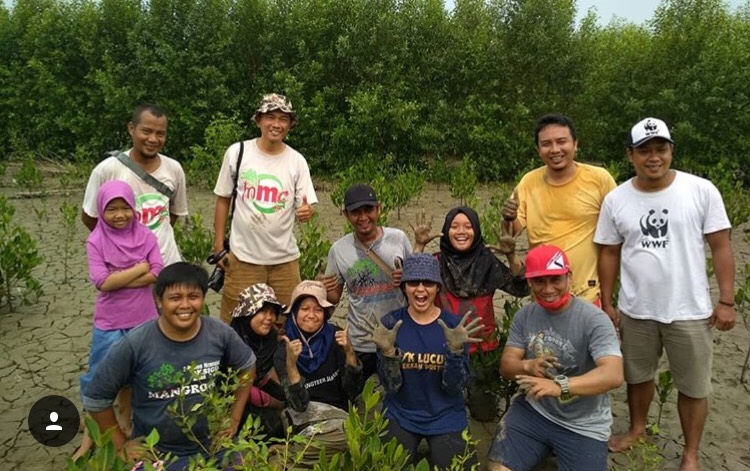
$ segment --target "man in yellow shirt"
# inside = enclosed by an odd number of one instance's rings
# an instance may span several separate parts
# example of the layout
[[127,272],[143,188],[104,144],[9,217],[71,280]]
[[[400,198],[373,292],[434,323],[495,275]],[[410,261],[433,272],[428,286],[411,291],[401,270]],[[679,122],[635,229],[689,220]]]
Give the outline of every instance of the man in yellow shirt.
[[503,208],[503,217],[514,235],[527,230],[530,249],[542,244],[559,246],[568,256],[571,264],[572,278],[571,293],[600,306],[600,291],[597,269],[598,250],[593,240],[601,205],[606,194],[616,187],[615,181],[605,169],[574,161],[578,143],[575,127],[571,119],[559,114],[548,114],[538,120],[535,129],[535,139],[538,153],[545,165],[524,175],[514,191],[513,196],[506,201]]

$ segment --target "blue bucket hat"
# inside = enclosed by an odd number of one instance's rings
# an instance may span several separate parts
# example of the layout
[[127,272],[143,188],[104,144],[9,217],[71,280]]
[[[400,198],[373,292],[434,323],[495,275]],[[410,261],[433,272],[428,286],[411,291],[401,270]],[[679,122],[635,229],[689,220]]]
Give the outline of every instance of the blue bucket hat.
[[403,271],[401,279],[402,284],[409,281],[432,281],[442,286],[442,281],[439,263],[436,257],[430,254],[420,253],[416,253],[406,257],[403,263]]

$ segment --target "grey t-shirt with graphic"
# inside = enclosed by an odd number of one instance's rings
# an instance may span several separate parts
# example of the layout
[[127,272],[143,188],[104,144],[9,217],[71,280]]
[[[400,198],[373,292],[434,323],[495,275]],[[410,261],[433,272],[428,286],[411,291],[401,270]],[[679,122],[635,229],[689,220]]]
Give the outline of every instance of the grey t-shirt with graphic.
[[[561,364],[560,368],[551,368],[549,373],[553,375],[563,374],[570,377],[583,375],[596,367],[595,360],[608,356],[622,356],[614,327],[606,314],[588,302],[573,297],[570,307],[562,313],[550,314],[536,303],[527,305],[517,312],[514,318],[506,346],[525,349],[525,358],[529,359],[544,355],[555,356]],[[576,396],[571,402],[563,403],[557,398],[529,399],[530,405],[539,413],[554,423],[579,434],[596,440],[605,441],[609,438],[612,419],[609,397],[606,393],[594,396]]]
[[[249,369],[256,362],[254,353],[229,326],[216,319],[202,316],[200,330],[194,338],[185,342],[172,341],[161,332],[155,319],[134,329],[113,345],[97,369],[83,399],[84,409],[93,412],[98,412],[112,406],[119,390],[126,385],[132,386],[133,437],[147,435],[156,427],[160,437],[157,447],[161,452],[169,452],[177,456],[193,456],[201,451],[201,447],[186,437],[168,411],[169,405],[176,401],[181,391],[185,397],[185,411],[202,401],[201,393],[216,387],[215,374],[222,368],[229,367],[235,370]],[[209,439],[206,419],[202,415],[192,429],[204,443]],[[188,372],[193,364],[193,376]]]
[[[355,244],[354,235],[350,233],[335,242],[329,251],[326,275],[336,274],[340,285],[345,283],[349,297],[348,312],[349,334],[355,350],[359,352],[376,352],[374,343],[364,341],[365,332],[363,328],[364,318],[382,318],[385,314],[405,306],[405,300],[399,287],[393,285],[391,280],[370,258],[361,244]],[[396,257],[404,258],[413,251],[408,238],[402,230],[384,227],[382,237],[375,242],[370,249],[392,268]]]

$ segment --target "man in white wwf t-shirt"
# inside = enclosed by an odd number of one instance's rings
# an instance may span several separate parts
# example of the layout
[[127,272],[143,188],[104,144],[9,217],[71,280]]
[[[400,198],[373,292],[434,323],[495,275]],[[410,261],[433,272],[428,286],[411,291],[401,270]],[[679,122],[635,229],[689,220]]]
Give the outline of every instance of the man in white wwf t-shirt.
[[[712,326],[723,332],[734,327],[736,317],[733,292],[735,263],[730,242],[730,225],[720,193],[711,182],[693,175],[671,169],[673,142],[666,124],[657,118],[647,118],[634,125],[629,135],[627,154],[636,171],[636,177],[622,184],[606,196],[603,203],[594,240],[600,247],[598,266],[602,298],[602,307],[620,328],[630,415],[630,428],[626,433],[610,438],[609,449],[615,452],[630,449],[644,435],[648,411],[655,389],[654,379],[662,351],[666,351],[675,386],[678,390],[678,410],[685,440],[680,471],[699,470],[698,449],[708,410],[708,397],[711,392]],[[704,240],[708,242],[719,288],[718,303],[713,307],[706,273]],[[621,285],[616,310],[612,298],[619,267]]]
[[96,226],[99,216],[97,212],[96,197],[99,187],[105,182],[113,180],[122,180],[130,185],[136,196],[136,210],[139,220],[156,235],[165,266],[182,260],[176,243],[172,226],[179,216],[186,216],[188,212],[185,175],[181,166],[177,161],[159,153],[166,142],[168,119],[166,110],[159,105],[151,104],[140,104],[134,111],[128,126],[128,132],[132,139],[132,148],[126,152],[129,158],[149,174],[173,191],[172,200],[144,181],[129,168],[114,156],[106,158],[95,167],[90,176],[86,189],[82,206],[81,220],[91,231]]
[[[313,216],[317,199],[306,160],[301,154],[286,144],[284,139],[297,122],[297,117],[289,100],[284,95],[270,94],[264,96],[253,117],[261,133],[261,137],[232,144],[226,151],[214,191],[216,198],[214,225],[215,234],[214,249],[216,255],[224,249],[225,228],[229,214],[232,196],[236,192],[235,208],[231,223],[229,255],[218,263],[225,270],[225,281],[222,293],[221,318],[226,322],[231,321],[231,313],[238,303],[239,293],[252,284],[265,283],[273,288],[280,302],[288,305],[294,287],[301,282],[299,264],[300,252],[293,232],[295,219],[307,223]],[[234,185],[241,146],[243,152],[235,190]]]

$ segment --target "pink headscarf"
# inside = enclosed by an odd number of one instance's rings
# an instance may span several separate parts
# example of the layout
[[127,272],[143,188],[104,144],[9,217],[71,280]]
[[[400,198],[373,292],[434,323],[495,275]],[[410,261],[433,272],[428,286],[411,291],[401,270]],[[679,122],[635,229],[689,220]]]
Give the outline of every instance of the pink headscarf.
[[[158,242],[155,235],[144,225],[140,222],[135,210],[135,196],[133,190],[125,181],[114,180],[103,183],[97,193],[96,201],[99,219],[94,229],[87,239],[87,243],[97,249],[102,255],[104,262],[114,268],[125,269],[145,260],[148,254]],[[103,216],[106,206],[115,198],[122,198],[133,209],[134,215],[128,226],[122,229],[115,229],[104,221]]]

